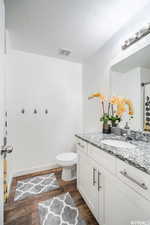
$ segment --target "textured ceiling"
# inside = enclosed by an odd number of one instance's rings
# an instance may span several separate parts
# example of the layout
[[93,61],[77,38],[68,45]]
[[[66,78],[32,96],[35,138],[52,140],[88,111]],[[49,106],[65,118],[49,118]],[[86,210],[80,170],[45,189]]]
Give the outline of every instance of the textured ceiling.
[[74,61],[81,62],[93,54],[120,28],[138,11],[146,4],[150,1],[148,0],[83,0],[6,0],[6,24],[10,39],[10,44],[12,48],[23,51],[33,52],[37,54],[52,56],[57,57],[63,57],[58,55],[58,49],[62,48],[67,49],[72,51],[72,53],[67,59]]

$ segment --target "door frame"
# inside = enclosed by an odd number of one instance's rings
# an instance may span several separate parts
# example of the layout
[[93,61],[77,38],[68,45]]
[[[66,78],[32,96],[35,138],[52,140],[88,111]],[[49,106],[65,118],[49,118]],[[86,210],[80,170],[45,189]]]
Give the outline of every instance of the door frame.
[[[6,45],[6,40],[5,21],[5,5],[4,0],[0,0],[0,146],[4,145],[3,144],[4,130],[4,119],[5,101],[5,63]],[[2,157],[0,153],[0,225],[3,225],[4,223],[4,196],[3,177],[3,155]]]

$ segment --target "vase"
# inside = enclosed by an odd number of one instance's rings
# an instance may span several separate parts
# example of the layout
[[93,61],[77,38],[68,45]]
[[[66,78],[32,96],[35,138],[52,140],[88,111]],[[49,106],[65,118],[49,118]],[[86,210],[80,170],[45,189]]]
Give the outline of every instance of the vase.
[[103,123],[103,133],[106,134],[110,134],[111,132],[111,128],[110,124],[107,123]]
[[117,127],[119,125],[115,122],[117,121],[112,121],[112,127]]
[[114,127],[113,125],[111,128],[111,133],[112,133],[118,136],[121,136],[121,128],[118,126]]

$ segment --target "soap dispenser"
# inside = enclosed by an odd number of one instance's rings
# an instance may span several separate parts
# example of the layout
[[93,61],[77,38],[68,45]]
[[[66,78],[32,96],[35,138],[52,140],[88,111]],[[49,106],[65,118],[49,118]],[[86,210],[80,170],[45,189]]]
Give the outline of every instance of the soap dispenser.
[[129,124],[128,126],[128,122],[126,122],[124,129],[130,129]]
[[130,135],[130,128],[128,122],[126,122],[124,129],[126,130],[128,135]]

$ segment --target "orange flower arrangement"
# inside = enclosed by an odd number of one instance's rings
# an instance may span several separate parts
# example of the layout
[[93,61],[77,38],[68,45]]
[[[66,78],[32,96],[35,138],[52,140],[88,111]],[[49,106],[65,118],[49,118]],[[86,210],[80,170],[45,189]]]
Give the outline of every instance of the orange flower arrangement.
[[134,113],[133,108],[133,104],[131,100],[125,98],[113,97],[110,99],[110,103],[113,105],[117,105],[117,108],[116,115],[121,116],[126,112],[126,107],[124,106],[128,105],[128,110],[129,108],[128,114],[131,116],[133,116]]
[[[106,123],[109,121],[110,121],[115,124],[117,120],[119,123],[121,119],[121,118],[126,111],[127,111],[126,106],[127,104],[128,108],[128,115],[132,117],[130,118],[133,118],[134,111],[133,108],[133,104],[131,100],[126,98],[116,97],[114,96],[108,101],[105,96],[98,92],[99,93],[95,93],[89,96],[88,99],[99,98],[100,101],[102,105],[103,115],[100,120]],[[106,113],[105,111],[104,104],[107,100],[108,105],[108,109]],[[116,111],[114,111],[114,105],[118,106],[117,107]],[[110,114],[110,110],[111,108],[111,112]]]

